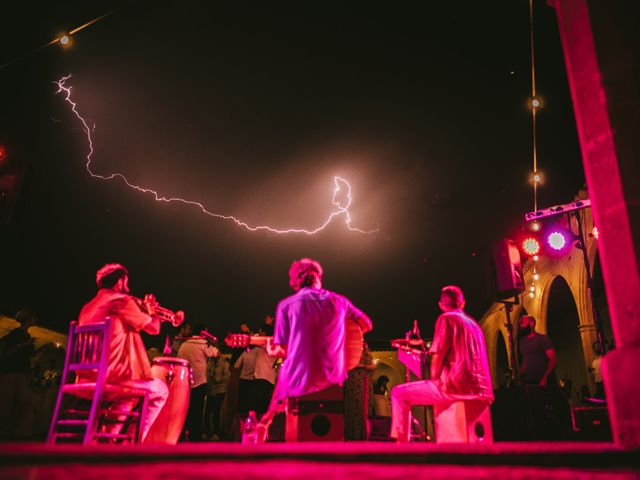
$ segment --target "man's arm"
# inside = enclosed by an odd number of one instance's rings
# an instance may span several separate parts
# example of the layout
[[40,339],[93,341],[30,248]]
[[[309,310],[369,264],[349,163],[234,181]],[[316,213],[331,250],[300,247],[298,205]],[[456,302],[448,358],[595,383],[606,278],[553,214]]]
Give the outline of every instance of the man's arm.
[[281,358],[285,358],[287,353],[287,346],[285,345],[277,344],[273,343],[273,338],[269,337],[267,341],[266,347],[266,351],[269,356]]
[[360,312],[360,315],[356,318],[353,320],[359,325],[362,332],[362,333],[366,333],[372,330],[372,322],[370,318],[365,314],[362,312]]
[[548,379],[557,364],[557,361],[555,351],[553,348],[545,350],[545,353],[548,359],[548,363],[546,371],[541,379],[539,385],[543,386],[547,385]]
[[442,355],[436,352],[431,352],[430,375],[430,379],[434,380],[438,379],[440,376],[442,368]]

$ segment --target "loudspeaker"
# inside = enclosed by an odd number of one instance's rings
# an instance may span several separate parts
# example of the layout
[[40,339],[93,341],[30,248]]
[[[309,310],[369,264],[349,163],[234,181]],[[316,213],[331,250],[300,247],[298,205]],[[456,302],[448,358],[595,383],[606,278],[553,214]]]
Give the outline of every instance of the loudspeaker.
[[611,432],[609,416],[607,407],[572,407],[571,412],[573,430],[577,439],[586,440],[611,441],[612,437]]
[[512,297],[521,293],[524,289],[524,280],[520,253],[517,245],[513,240],[507,239],[503,239],[494,245],[494,265],[495,294],[497,299],[504,299]]
[[287,402],[286,419],[286,432],[285,436],[287,442],[311,441],[344,441],[344,403],[343,390],[341,386],[336,385],[324,390],[301,397],[289,398]]

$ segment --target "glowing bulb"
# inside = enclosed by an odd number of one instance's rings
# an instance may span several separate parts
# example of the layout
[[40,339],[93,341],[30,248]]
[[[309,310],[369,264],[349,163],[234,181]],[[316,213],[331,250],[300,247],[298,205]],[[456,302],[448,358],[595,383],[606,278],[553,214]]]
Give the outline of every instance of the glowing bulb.
[[534,181],[534,182],[539,183],[541,181],[541,177],[540,175],[536,173],[533,177]]
[[539,223],[537,222],[533,222],[531,226],[531,230],[535,232],[539,231],[541,227]]
[[549,246],[555,250],[562,250],[565,246],[567,242],[565,237],[561,232],[554,231],[548,236],[547,241]]
[[532,292],[535,292],[535,286],[532,285],[530,288],[531,293]]
[[535,273],[533,276],[533,279],[537,281],[538,279],[539,281],[539,274]]
[[59,39],[60,44],[64,46],[68,46],[70,43],[70,38],[68,35],[64,34]]
[[592,235],[597,241],[599,238],[599,233],[598,228],[594,226],[592,230]]
[[536,98],[533,98],[531,102],[531,105],[535,108],[539,108],[541,104],[540,100]]
[[535,294],[532,292],[529,293],[530,298],[534,298]]
[[537,262],[539,260],[539,256],[537,255],[535,255],[531,258],[533,258],[533,260]]

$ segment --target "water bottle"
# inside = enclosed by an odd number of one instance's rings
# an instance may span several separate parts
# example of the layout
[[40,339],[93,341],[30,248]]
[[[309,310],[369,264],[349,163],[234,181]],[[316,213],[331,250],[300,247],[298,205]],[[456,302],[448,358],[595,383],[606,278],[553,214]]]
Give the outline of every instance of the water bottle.
[[255,411],[250,411],[245,421],[242,438],[242,444],[256,444],[258,440],[258,423]]

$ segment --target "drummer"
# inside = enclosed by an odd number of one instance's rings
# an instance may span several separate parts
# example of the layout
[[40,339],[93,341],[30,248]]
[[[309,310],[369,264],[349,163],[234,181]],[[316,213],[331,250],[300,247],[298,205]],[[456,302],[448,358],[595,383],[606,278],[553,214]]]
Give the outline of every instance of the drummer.
[[[112,333],[110,345],[109,363],[107,371],[107,383],[142,388],[148,391],[148,408],[144,423],[141,427],[141,436],[143,440],[166,401],[168,394],[168,389],[166,383],[152,376],[148,357],[140,334],[141,330],[156,336],[160,331],[160,318],[154,313],[157,303],[152,295],[145,296],[144,302],[147,313],[143,312],[129,294],[127,269],[119,264],[107,264],[96,273],[98,292],[96,296],[83,307],[78,318],[79,326],[103,322],[110,316]],[[129,410],[134,407],[136,400],[113,403],[112,408],[116,410]],[[92,376],[80,376],[80,381],[96,381]]]
[[206,395],[208,390],[207,375],[207,363],[210,357],[218,357],[220,353],[217,347],[213,346],[207,336],[202,333],[207,331],[205,325],[196,325],[193,329],[194,335],[182,343],[178,352],[178,358],[182,358],[188,361],[192,369],[193,375],[193,382],[190,395],[189,407],[184,427],[184,431],[189,432],[187,437],[189,441],[201,441],[204,433],[203,422],[203,414]]

